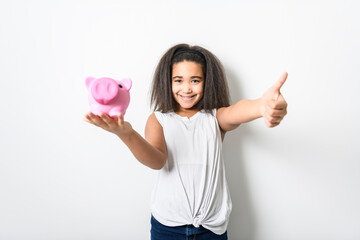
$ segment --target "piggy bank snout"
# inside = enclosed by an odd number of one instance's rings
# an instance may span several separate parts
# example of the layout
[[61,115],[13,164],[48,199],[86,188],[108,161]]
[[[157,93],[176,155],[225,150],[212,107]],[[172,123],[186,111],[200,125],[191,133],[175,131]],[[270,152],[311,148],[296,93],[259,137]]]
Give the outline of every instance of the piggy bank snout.
[[117,82],[111,79],[102,79],[101,81],[99,80],[94,81],[94,82],[91,88],[91,93],[94,99],[99,103],[105,105],[110,104],[117,96],[119,92],[119,88],[120,88]]

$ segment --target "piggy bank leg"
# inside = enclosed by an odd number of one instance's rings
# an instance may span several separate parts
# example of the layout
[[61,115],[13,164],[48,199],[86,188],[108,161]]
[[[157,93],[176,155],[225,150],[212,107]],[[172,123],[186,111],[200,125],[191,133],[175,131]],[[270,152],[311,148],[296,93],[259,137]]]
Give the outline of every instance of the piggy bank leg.
[[124,117],[125,112],[120,108],[114,108],[109,112],[109,116],[115,120],[118,120],[118,115],[121,113]]
[[99,116],[101,112],[98,110],[91,110],[91,113],[95,115]]

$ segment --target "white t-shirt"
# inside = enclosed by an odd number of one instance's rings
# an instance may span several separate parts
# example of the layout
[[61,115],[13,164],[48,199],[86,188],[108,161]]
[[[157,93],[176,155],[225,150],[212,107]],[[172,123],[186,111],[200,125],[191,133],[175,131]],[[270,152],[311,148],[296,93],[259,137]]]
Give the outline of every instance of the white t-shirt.
[[224,164],[222,150],[222,142],[220,129],[216,117],[216,108],[210,113],[200,111],[190,118],[182,117],[174,112],[166,113],[154,112],[157,118],[162,127],[166,143],[168,156],[167,161],[163,168],[159,171],[158,180],[152,194],[151,203],[151,210],[154,217],[162,224],[168,226],[179,226],[188,224],[192,224],[196,227],[202,226],[217,234],[222,234],[226,231],[230,213],[232,209],[232,205],[225,174]]

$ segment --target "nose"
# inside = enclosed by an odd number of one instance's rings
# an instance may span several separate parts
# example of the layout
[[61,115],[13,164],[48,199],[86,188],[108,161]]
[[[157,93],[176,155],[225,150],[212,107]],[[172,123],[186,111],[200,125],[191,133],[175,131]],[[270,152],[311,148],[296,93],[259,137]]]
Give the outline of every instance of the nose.
[[183,92],[186,93],[191,93],[192,92],[191,85],[188,83],[184,83],[182,89]]

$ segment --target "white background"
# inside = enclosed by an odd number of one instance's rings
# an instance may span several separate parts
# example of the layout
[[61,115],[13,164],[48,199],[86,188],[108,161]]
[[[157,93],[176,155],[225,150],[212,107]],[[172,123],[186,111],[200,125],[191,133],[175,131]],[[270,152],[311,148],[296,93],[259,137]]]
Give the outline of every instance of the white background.
[[150,221],[149,199],[158,173],[140,164],[117,137],[83,121],[83,116],[88,110],[87,93],[84,80],[87,76],[121,78],[132,77],[131,102],[125,117],[142,136],[146,120],[151,112],[149,104],[149,88],[155,68],[162,54],[170,47],[178,43],[186,43],[200,45],[212,51],[223,63],[227,74],[233,103],[244,98],[253,99],[259,97],[286,70],[290,76],[281,90],[289,105],[288,114],[280,126],[273,129],[267,128],[262,119],[246,124],[227,134],[224,147],[227,175],[233,202],[233,209],[228,230],[229,239],[262,240],[360,240],[360,197],[359,102],[358,98],[360,69],[360,29],[359,4],[354,1],[232,1],[144,1],[2,1],[0,5],[0,232],[0,240],[83,239],[149,239]]

